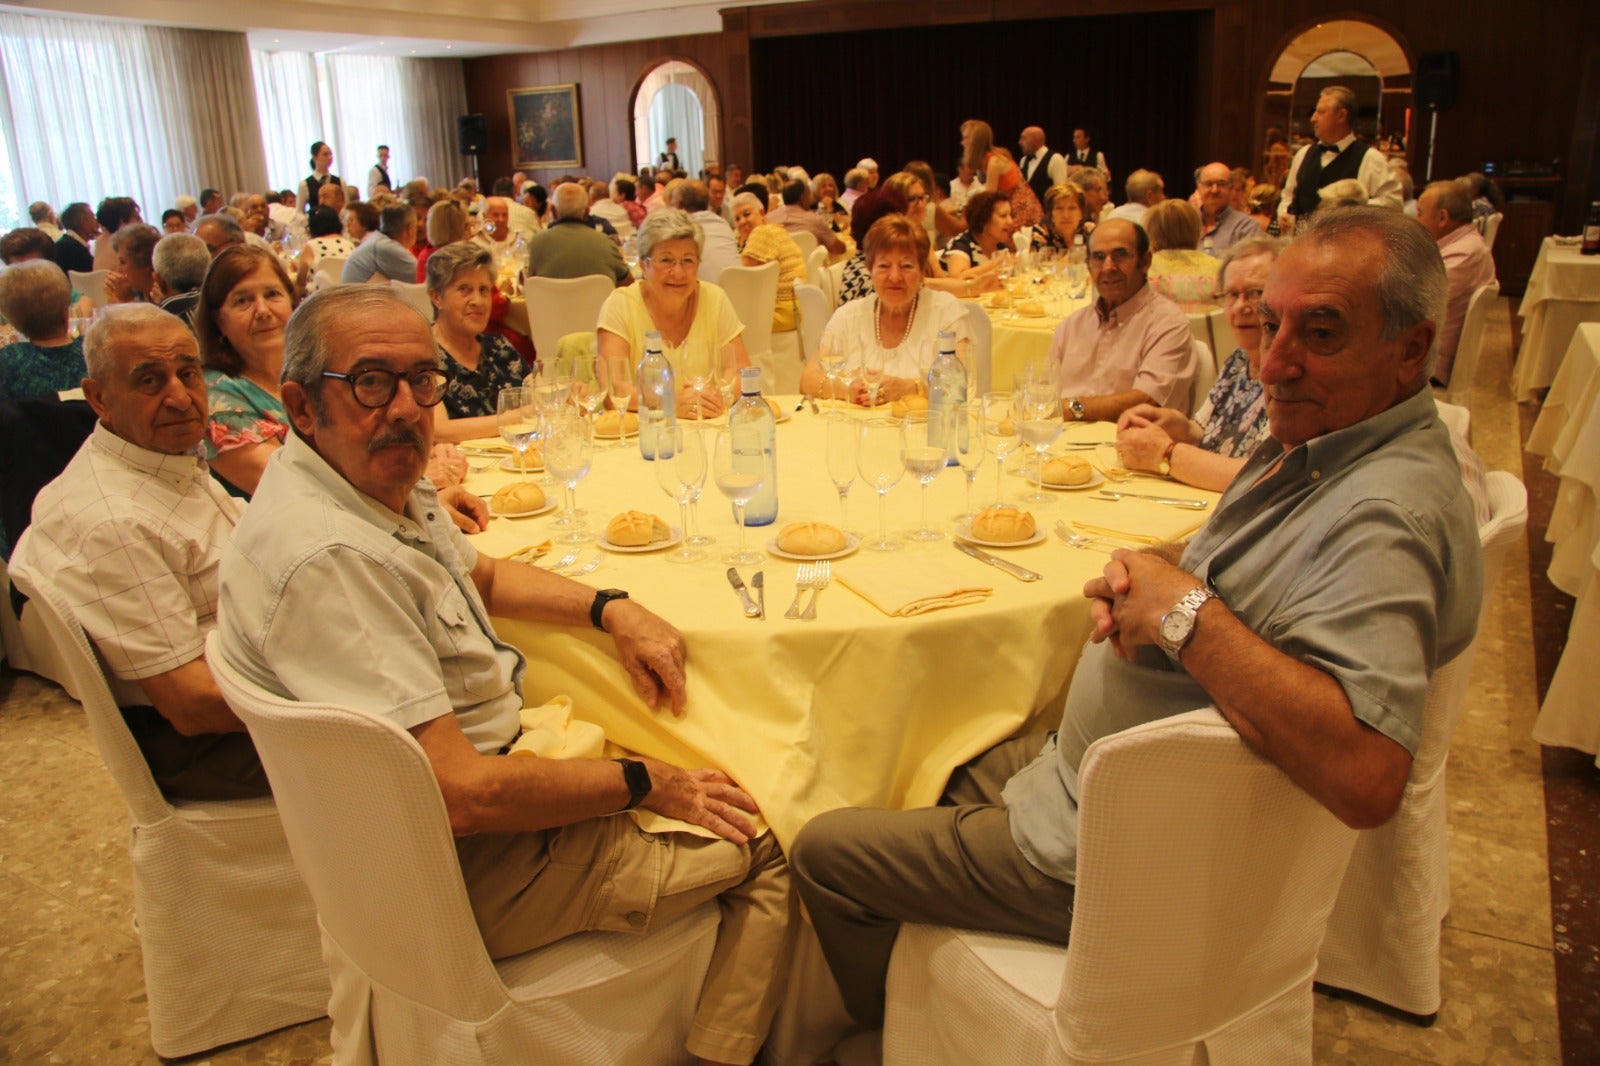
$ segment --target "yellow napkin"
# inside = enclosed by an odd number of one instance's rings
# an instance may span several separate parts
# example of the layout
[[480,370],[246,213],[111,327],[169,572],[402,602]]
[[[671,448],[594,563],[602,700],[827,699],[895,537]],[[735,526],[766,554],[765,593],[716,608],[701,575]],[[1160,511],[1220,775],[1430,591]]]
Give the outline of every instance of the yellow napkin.
[[479,438],[463,441],[459,444],[460,449],[509,454],[514,454],[513,448],[501,438],[493,437],[491,438]]
[[979,602],[993,595],[993,586],[963,584],[956,578],[929,568],[923,560],[914,555],[908,559],[902,557],[861,559],[835,564],[834,573],[843,584],[891,617],[908,617],[944,608]]
[[525,546],[510,553],[505,558],[510,561],[530,563],[549,552],[553,546],[553,541],[548,539],[541,542]]
[[1121,540],[1134,544],[1151,546],[1163,543],[1162,539],[1154,536],[1081,522],[1074,520],[1070,525],[1075,529],[1085,534]]

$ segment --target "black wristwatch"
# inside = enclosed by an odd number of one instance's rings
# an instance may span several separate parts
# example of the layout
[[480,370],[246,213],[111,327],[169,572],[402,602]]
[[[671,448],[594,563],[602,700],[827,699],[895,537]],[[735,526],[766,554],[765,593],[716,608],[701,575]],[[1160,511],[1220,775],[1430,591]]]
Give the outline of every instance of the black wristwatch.
[[610,601],[629,598],[629,592],[614,588],[598,590],[590,608],[590,617],[593,627],[602,631],[606,631],[601,618],[605,607]]
[[630,794],[630,799],[624,810],[633,810],[649,795],[654,787],[646,765],[640,761],[624,758],[613,760],[622,765],[624,780]]

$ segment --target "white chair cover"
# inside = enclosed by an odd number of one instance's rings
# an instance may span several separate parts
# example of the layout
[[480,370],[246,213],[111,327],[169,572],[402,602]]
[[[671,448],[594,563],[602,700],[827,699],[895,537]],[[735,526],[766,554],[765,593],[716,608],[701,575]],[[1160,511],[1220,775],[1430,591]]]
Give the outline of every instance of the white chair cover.
[[[1463,710],[1476,643],[1436,672],[1428,687],[1422,737],[1400,807],[1389,823],[1360,833],[1319,954],[1317,982],[1335,988],[1355,992],[1430,1021],[1440,1007],[1439,960],[1440,932],[1450,897],[1447,824],[1446,759],[1451,738]],[[1514,475],[1497,470],[1486,475],[1492,517],[1478,530],[1484,549],[1484,598],[1479,627],[1490,609],[1499,572],[1511,545],[1522,538],[1527,522],[1526,489]]]
[[142,949],[152,1048],[163,1057],[184,1056],[323,1016],[330,992],[328,970],[322,959],[312,902],[291,861],[281,821],[271,799],[171,803],[161,794],[108,688],[98,662],[70,607],[53,587],[17,573],[18,584],[31,598],[26,614],[41,616],[82,702],[96,746],[129,806],[135,918]]
[[843,286],[843,275],[846,259],[828,266],[829,286],[835,307],[839,306],[842,302]]
[[513,1063],[677,1063],[687,1058],[684,1046],[716,937],[719,913],[713,903],[647,935],[592,933],[572,936],[544,948],[493,964],[475,924],[453,843],[446,808],[425,753],[410,735],[385,719],[334,706],[287,702],[255,687],[218,656],[214,633],[206,653],[223,694],[249,726],[281,804],[289,845],[314,897],[334,987],[331,1008],[335,1063],[417,1066]]
[[819,246],[817,239],[813,233],[802,231],[786,231],[802,253],[802,257],[806,257]]
[[1483,239],[1488,248],[1492,251],[1503,217],[1502,213],[1496,212],[1486,217],[1482,231]]
[[561,337],[576,332],[595,332],[602,306],[615,287],[613,280],[604,274],[571,279],[561,279],[534,277],[526,279],[524,287],[531,337],[538,357],[542,360],[554,357]]
[[807,271],[806,282],[820,289],[827,298],[830,311],[838,305],[833,291],[831,275],[827,265],[828,253],[826,248],[819,246],[813,249],[806,255]]
[[429,323],[434,322],[435,310],[428,294],[426,283],[408,283],[391,280],[388,282],[394,290]]
[[1453,432],[1470,442],[1471,413],[1468,408],[1449,403],[1442,400],[1436,400],[1436,405],[1440,419]]
[[968,363],[969,391],[980,397],[991,388],[992,325],[988,314],[981,304],[967,302],[964,306],[967,319],[969,342]]
[[1217,308],[1209,314],[1208,319],[1211,335],[1211,347],[1214,360],[1220,373],[1221,367],[1238,347],[1238,343],[1223,309]]
[[796,286],[795,291],[799,314],[798,332],[800,336],[801,352],[804,364],[808,365],[816,359],[822,334],[833,310],[824,292],[815,285],[808,283]]
[[886,1064],[1137,1062],[1141,1064],[1311,1063],[1312,983],[1316,952],[1355,834],[1270,763],[1252,752],[1213,708],[1142,725],[1093,743],[1082,761],[1077,890],[1069,945],[1063,947],[1022,938],[913,925],[903,927],[890,965],[884,1047]]
[[1192,415],[1198,412],[1205,403],[1218,375],[1217,363],[1209,346],[1204,341],[1194,340],[1193,345],[1195,353],[1196,365],[1190,413]]
[[68,270],[70,286],[89,298],[97,309],[107,306],[109,300],[103,285],[109,270],[100,270],[89,272],[81,272]]
[[81,699],[41,618],[32,611],[24,610],[21,618],[14,612],[11,601],[9,573],[5,560],[0,559],[0,660],[8,661],[13,669],[28,671],[62,686],[74,699]]
[[1475,383],[1480,354],[1482,350],[1488,315],[1499,293],[1498,282],[1476,288],[1469,300],[1461,331],[1448,385],[1444,397],[1448,402],[1470,407],[1471,393]]
[[768,370],[773,334],[772,327],[780,270],[779,261],[773,260],[758,267],[734,266],[726,267],[717,284],[725,291],[744,329],[742,335],[750,364]]
[[[325,288],[329,288],[342,284],[342,273],[348,256],[320,256],[313,267],[313,274],[315,281],[315,288],[319,291]],[[427,317],[430,322],[432,318],[431,312]]]

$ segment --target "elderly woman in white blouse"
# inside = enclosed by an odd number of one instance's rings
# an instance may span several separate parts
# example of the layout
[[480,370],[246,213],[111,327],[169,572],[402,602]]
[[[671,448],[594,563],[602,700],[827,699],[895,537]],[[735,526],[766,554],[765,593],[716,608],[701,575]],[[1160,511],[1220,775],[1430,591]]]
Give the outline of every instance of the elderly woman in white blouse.
[[[841,306],[829,321],[821,339],[818,356],[803,370],[800,391],[809,396],[835,396],[861,404],[870,403],[869,391],[860,379],[862,364],[869,352],[883,352],[884,377],[876,398],[891,401],[925,391],[927,373],[937,353],[938,332],[949,331],[956,335],[958,357],[966,362],[967,336],[965,307],[955,296],[926,287],[924,271],[929,257],[929,241],[924,226],[902,214],[890,214],[876,221],[864,236],[863,251],[873,293]],[[842,355],[843,361],[836,380],[829,381],[822,367]]]

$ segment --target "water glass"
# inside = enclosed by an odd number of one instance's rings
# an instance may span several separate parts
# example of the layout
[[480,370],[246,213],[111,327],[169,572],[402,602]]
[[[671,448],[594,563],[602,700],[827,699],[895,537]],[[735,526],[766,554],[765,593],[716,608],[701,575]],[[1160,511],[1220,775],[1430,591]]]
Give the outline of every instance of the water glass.
[[738,550],[725,557],[725,561],[736,566],[755,565],[763,561],[763,556],[746,548],[745,508],[749,501],[760,489],[764,480],[763,448],[759,432],[753,427],[726,427],[718,430],[713,447],[713,472],[718,489],[732,502],[739,531]]
[[1012,393],[1000,391],[985,393],[981,399],[981,412],[987,449],[996,459],[995,501],[1001,500],[1001,481],[1005,460],[1019,444],[1015,424],[1012,419]]
[[857,465],[858,433],[855,421],[842,411],[829,412],[826,428],[826,468],[840,499],[840,530],[848,530],[847,498],[856,477]]
[[564,486],[565,510],[552,524],[566,531],[558,540],[563,544],[584,544],[589,538],[583,527],[583,514],[574,506],[577,483],[589,472],[593,458],[592,427],[588,421],[574,412],[555,412],[550,415],[544,446],[546,469]]
[[887,494],[904,475],[906,467],[901,453],[902,439],[899,421],[891,418],[873,418],[858,423],[858,441],[857,464],[861,478],[877,492],[879,497],[879,525],[878,538],[865,546],[870,549],[883,552],[899,550],[902,545],[889,537],[887,531]]
[[531,396],[524,387],[508,387],[500,390],[497,399],[496,423],[501,437],[516,452],[519,474],[526,475],[526,455],[528,448],[539,438],[539,416],[532,408]]
[[1046,453],[1063,431],[1062,410],[1059,394],[1053,384],[1034,383],[1020,388],[1013,400],[1013,410],[1018,432],[1023,442],[1033,447],[1036,453],[1036,491],[1021,498],[1026,502],[1037,505],[1049,505],[1055,500],[1043,491],[1042,478]]
[[965,511],[957,517],[957,521],[974,518],[973,490],[986,454],[986,434],[982,412],[973,413],[970,409],[954,416],[967,422],[967,432],[963,434],[956,432],[950,435],[950,449],[955,456],[964,476],[966,488]]
[[[664,432],[670,434],[674,450],[670,457],[661,459],[653,464],[658,483],[667,494],[679,504],[680,516],[684,531],[688,530],[690,503],[697,497],[706,475],[706,454],[701,429],[678,423]],[[682,563],[698,562],[706,558],[707,553],[696,548],[686,539],[680,549],[668,557],[671,561]]]
[[943,534],[929,525],[927,514],[927,490],[944,467],[949,455],[947,446],[942,441],[950,436],[948,423],[940,425],[945,415],[916,412],[908,415],[903,419],[901,429],[901,458],[907,472],[921,482],[921,524],[907,535],[910,540],[926,542],[943,539]]

